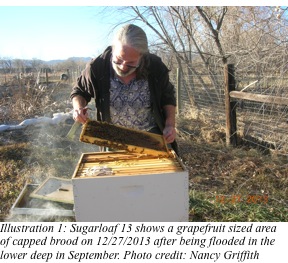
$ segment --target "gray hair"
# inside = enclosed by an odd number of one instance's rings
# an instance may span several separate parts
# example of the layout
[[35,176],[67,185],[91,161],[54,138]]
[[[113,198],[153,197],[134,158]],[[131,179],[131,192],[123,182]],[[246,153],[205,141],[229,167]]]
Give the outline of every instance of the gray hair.
[[113,45],[114,45],[118,42],[119,42],[124,45],[128,45],[132,47],[142,54],[144,55],[145,54],[149,53],[147,36],[143,29],[133,24],[128,24],[124,26],[117,32],[117,33],[114,38]]

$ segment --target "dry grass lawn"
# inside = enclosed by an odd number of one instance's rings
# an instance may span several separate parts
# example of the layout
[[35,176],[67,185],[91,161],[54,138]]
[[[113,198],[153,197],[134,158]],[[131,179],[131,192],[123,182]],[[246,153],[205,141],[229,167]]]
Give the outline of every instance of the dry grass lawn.
[[[221,128],[212,126],[208,120],[193,119],[188,115],[178,120],[178,142],[180,150],[180,157],[189,171],[190,181],[190,221],[288,221],[287,197],[288,181],[288,166],[287,158],[262,153],[258,150],[241,144],[238,148],[230,148],[225,146],[225,136]],[[20,130],[0,132],[0,181],[1,185],[0,192],[0,220],[9,220],[9,210],[26,183],[41,183],[49,176],[65,177],[70,179],[82,152],[96,151],[95,146],[81,143],[77,139],[71,142],[65,137],[73,122],[72,119],[58,126],[46,126],[39,128],[31,127]],[[53,87],[41,93],[25,94],[25,99],[32,95],[37,106],[32,106],[28,111],[29,99],[22,102],[18,92],[11,97],[1,98],[1,108],[11,112],[10,116],[7,112],[2,117],[1,124],[5,122],[18,123],[26,118],[58,111],[65,111],[71,109],[71,105],[67,102],[71,86],[65,84]]]

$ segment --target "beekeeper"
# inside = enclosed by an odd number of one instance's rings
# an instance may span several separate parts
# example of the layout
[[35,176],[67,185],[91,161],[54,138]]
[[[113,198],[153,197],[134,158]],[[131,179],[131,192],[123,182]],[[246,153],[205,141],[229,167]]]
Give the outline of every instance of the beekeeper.
[[167,143],[172,145],[172,147],[177,153],[175,122],[175,116],[176,100],[174,87],[169,80],[168,69],[159,57],[153,54],[149,53],[146,33],[139,27],[133,24],[129,24],[122,27],[116,34],[112,44],[99,56],[88,63],[85,69],[78,78],[70,96],[73,106],[73,120],[83,123],[87,120],[88,114],[84,109],[92,98],[95,100],[97,112],[97,120],[119,125],[130,128],[143,130],[164,135]]

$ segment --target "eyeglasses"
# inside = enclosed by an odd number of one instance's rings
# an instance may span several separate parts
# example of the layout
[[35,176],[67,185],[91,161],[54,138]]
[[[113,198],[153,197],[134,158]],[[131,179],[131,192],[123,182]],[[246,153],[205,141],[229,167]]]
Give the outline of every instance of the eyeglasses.
[[[112,60],[113,63],[117,65],[121,65],[126,62],[122,60],[117,58],[118,60],[119,61]],[[139,66],[139,64],[136,66],[124,64],[126,67],[133,69],[137,69]]]

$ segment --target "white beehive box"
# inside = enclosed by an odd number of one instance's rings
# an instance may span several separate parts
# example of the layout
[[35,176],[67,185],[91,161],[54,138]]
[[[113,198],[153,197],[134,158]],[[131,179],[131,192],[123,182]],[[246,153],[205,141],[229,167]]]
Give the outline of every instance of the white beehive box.
[[178,158],[174,155],[165,158],[149,157],[145,155],[121,152],[87,153],[82,155],[72,178],[76,221],[118,222],[165,222],[188,221],[189,206],[188,189],[188,173]]

